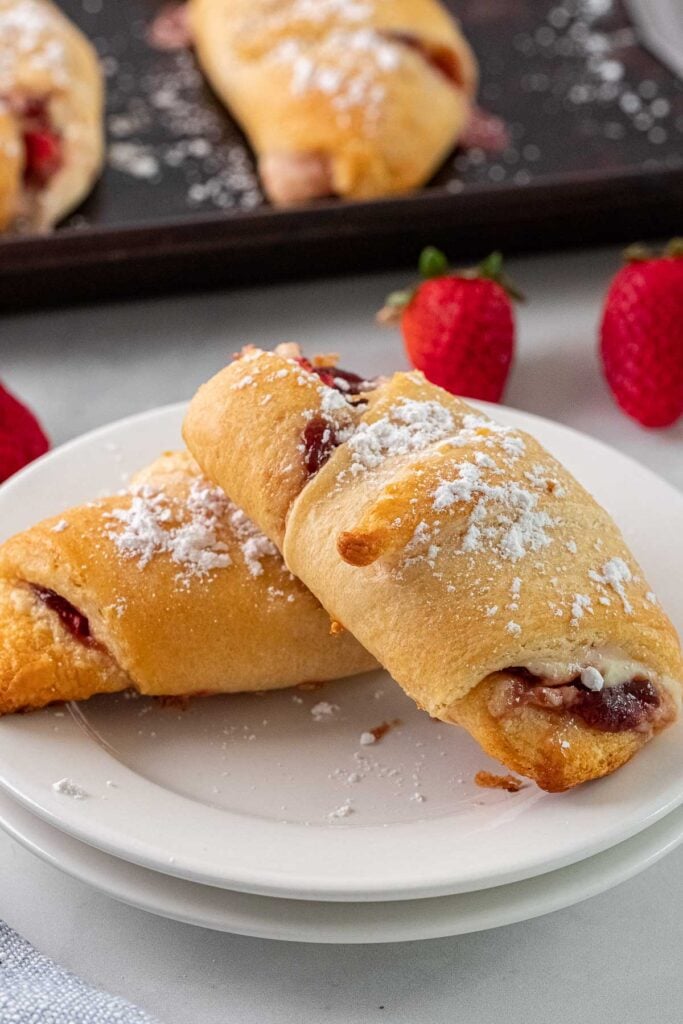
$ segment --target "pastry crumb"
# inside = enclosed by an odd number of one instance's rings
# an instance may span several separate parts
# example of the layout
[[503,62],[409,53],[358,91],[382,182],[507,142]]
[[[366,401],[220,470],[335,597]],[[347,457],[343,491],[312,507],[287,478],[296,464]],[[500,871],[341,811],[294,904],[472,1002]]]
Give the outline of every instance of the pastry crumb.
[[483,788],[499,788],[511,793],[515,793],[522,789],[525,784],[523,781],[510,774],[504,775],[499,775],[483,770],[476,773],[474,780],[477,785]]
[[[397,718],[390,721],[386,721],[375,727],[362,733],[361,740],[361,745],[368,745],[371,743],[378,742],[389,732],[394,728],[403,724],[401,720]],[[372,737],[372,739],[364,738],[365,737]]]

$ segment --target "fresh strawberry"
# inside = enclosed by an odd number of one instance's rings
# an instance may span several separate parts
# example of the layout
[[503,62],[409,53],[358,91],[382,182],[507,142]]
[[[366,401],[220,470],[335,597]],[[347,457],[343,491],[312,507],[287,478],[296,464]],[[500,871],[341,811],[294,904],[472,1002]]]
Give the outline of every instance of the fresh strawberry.
[[503,276],[501,254],[494,253],[476,269],[451,273],[445,256],[434,248],[426,248],[420,258],[421,282],[412,291],[395,293],[389,297],[379,319],[400,319],[405,346],[411,363],[432,382],[455,394],[496,402],[501,398],[509,372],[514,350],[515,334],[511,296],[518,297]]
[[0,481],[6,479],[25,465],[49,449],[49,442],[35,416],[11,394],[0,385]]
[[601,329],[601,352],[605,376],[619,406],[630,416],[648,428],[672,426],[683,414],[683,240],[674,240],[661,256],[657,256],[638,246],[626,251],[627,265],[621,269],[612,282],[605,301]]

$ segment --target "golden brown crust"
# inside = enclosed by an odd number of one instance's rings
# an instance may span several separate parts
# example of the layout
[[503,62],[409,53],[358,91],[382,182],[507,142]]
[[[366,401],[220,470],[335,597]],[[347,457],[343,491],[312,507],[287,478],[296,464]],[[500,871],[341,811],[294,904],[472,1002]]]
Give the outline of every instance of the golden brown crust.
[[[655,731],[672,720],[680,703],[683,668],[678,637],[610,516],[534,438],[499,426],[415,373],[396,375],[367,396],[368,405],[351,410],[354,427],[310,480],[302,472],[301,422],[324,415],[325,395],[311,390],[309,410],[288,420],[286,410],[297,394],[295,382],[283,359],[279,374],[271,354],[250,361],[251,388],[237,415],[233,387],[240,367],[229,368],[212,384],[212,408],[203,407],[206,447],[190,430],[185,436],[201,464],[207,450],[230,449],[248,436],[251,453],[264,451],[274,426],[268,410],[277,409],[277,459],[294,465],[291,484],[267,522],[291,569],[388,670],[412,698],[432,716],[465,725],[490,753],[552,790],[604,775],[628,759]],[[560,712],[530,705],[494,719],[486,705],[487,688],[496,672],[518,666],[544,673],[543,662],[569,682],[586,666],[616,668],[654,680],[662,695],[663,712],[651,727],[617,733],[599,732],[572,716],[577,735],[569,748],[548,748],[547,738],[558,727]],[[260,456],[250,463],[204,462],[206,471],[262,523],[268,465]]]
[[[323,416],[322,398],[327,390],[316,375],[306,371],[294,359],[258,350],[246,350],[243,355],[200,387],[193,399],[183,425],[183,436],[192,452],[201,452],[203,470],[211,480],[231,478],[233,489],[231,497],[277,545],[282,544],[286,514],[308,478],[301,442],[306,425],[318,415]],[[268,403],[268,427],[255,435],[251,434],[255,401]],[[342,412],[340,424],[350,423],[354,414],[352,408]],[[242,489],[250,507],[241,503]],[[292,440],[291,444],[281,445],[282,438]],[[231,443],[223,443],[228,436]]]
[[10,226],[14,219],[19,206],[23,165],[23,149],[16,119],[10,112],[8,105],[0,101],[0,233]]
[[[44,700],[73,699],[132,685],[144,694],[165,695],[262,690],[353,674],[375,667],[374,661],[349,634],[330,636],[330,618],[308,591],[287,572],[278,553],[224,497],[209,489],[188,453],[168,453],[137,478],[138,494],[103,499],[52,518],[7,541],[0,549],[0,573],[8,602],[17,608],[4,635],[3,663],[0,667],[0,712],[41,705]],[[92,649],[73,639],[52,610],[42,605],[28,584],[55,591],[87,618],[91,634],[99,646]],[[161,546],[153,537],[175,537],[174,545]],[[49,624],[51,641],[42,643]]]
[[[94,49],[85,37],[50,0],[0,0],[0,100],[4,102],[6,114],[14,123],[10,133],[13,147],[19,142],[22,158],[0,171],[0,230],[11,227],[45,229],[58,222],[86,196],[101,170],[104,153],[103,130],[103,81],[98,59]],[[45,187],[38,189],[23,187],[23,146],[21,135],[22,110],[33,102],[44,103],[51,125],[60,137],[63,157],[62,164]],[[0,151],[8,131],[0,111]]]
[[[366,198],[411,190],[426,181],[454,145],[468,119],[477,79],[476,61],[456,22],[437,0],[368,0],[362,4],[342,1],[313,4],[299,0],[190,0],[190,19],[199,62],[217,92],[245,129],[259,158],[266,188],[274,202],[289,202],[332,193],[351,198]],[[285,189],[276,177],[287,175],[286,159],[293,159],[290,185]]]

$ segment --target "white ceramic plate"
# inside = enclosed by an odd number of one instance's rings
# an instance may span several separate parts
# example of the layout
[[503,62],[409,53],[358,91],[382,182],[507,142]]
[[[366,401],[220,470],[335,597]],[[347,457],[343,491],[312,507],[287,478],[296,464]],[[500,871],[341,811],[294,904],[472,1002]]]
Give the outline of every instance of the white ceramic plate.
[[[55,710],[0,721],[0,784],[42,818],[94,847],[154,870],[238,891],[316,900],[387,900],[442,895],[504,884],[577,862],[636,834],[683,802],[682,726],[669,730],[615,776],[564,795],[545,795],[529,783],[518,795],[477,789],[471,782],[476,770],[493,766],[463,731],[431,723],[384,674],[329,685],[317,692],[219,698],[195,703],[184,714],[120,697],[95,699],[74,713]],[[498,419],[534,432],[614,513],[674,621],[683,625],[683,548],[679,542],[683,495],[625,457],[571,430],[518,412],[496,408]],[[39,461],[0,489],[0,522],[5,535],[71,503],[119,486],[125,475],[179,442],[181,405],[134,417],[81,438]],[[403,722],[374,747],[360,747],[360,733],[395,717]],[[90,794],[77,801],[54,791],[52,784],[66,776]],[[336,714],[317,722],[311,711],[322,700],[338,706]],[[331,819],[327,815],[350,802],[351,814]]]
[[426,899],[372,903],[325,903],[250,895],[188,882],[142,868],[100,852],[49,826],[0,792],[0,827],[34,854],[55,867],[122,902],[174,920],[226,932],[278,940],[323,943],[371,943],[409,941],[464,934],[519,922],[571,906],[626,881],[676,848],[683,838],[683,809],[676,810],[640,834],[603,853],[533,879],[476,892]]

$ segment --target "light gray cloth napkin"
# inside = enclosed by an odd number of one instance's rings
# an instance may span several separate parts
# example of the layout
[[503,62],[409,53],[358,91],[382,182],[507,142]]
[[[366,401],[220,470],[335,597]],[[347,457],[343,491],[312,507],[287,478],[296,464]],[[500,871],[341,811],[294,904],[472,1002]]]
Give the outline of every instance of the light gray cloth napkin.
[[160,1024],[156,1020],[124,1000],[94,989],[41,954],[0,920],[0,1024]]

